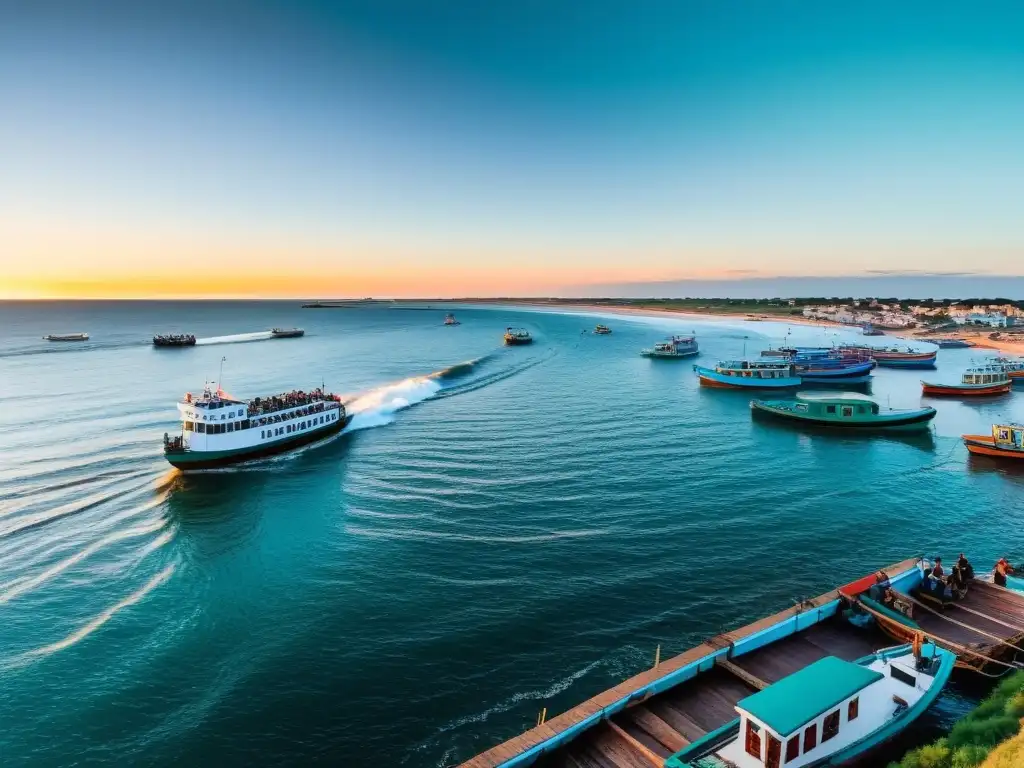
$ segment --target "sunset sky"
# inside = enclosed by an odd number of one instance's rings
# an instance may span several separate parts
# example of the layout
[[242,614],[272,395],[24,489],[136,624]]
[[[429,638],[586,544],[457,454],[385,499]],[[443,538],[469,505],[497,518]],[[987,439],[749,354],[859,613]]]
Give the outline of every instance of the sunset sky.
[[937,272],[1024,276],[1024,7],[1017,3],[600,2],[446,0],[442,2],[252,2],[241,3],[32,3],[0,5],[0,298],[196,296],[280,297],[538,295],[665,280]]

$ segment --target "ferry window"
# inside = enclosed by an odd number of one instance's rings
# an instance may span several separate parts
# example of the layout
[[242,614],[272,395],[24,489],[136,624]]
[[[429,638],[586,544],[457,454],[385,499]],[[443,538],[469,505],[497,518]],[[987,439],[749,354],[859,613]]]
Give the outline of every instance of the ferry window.
[[266,435],[265,436],[265,431],[261,431],[261,439],[264,439]]
[[747,719],[747,726],[745,744],[745,751],[750,755],[760,759],[761,755],[761,742],[759,728],[751,721]]
[[234,424],[233,422],[229,422],[226,426],[227,426],[227,432],[233,432],[234,430]]
[[840,722],[840,711],[836,710],[825,717],[822,730],[822,743],[823,743],[838,735]]
[[196,424],[196,431],[200,433],[205,433],[205,429],[206,425],[200,422]]
[[813,724],[804,730],[804,741],[803,750],[805,754],[815,748],[817,743],[817,728],[816,724]]
[[248,429],[250,426],[250,420],[246,419],[244,419],[241,423],[241,428],[244,429]]
[[318,423],[323,424],[325,420],[324,417],[325,416],[321,416]]
[[859,713],[859,697],[851,700],[848,705],[848,715],[847,720],[850,721],[854,720],[858,717]]
[[826,413],[829,414],[835,414],[836,412],[836,406],[834,405],[830,405],[826,406]]
[[798,735],[792,737],[787,741],[785,759],[787,763],[796,759],[800,753],[800,737]]

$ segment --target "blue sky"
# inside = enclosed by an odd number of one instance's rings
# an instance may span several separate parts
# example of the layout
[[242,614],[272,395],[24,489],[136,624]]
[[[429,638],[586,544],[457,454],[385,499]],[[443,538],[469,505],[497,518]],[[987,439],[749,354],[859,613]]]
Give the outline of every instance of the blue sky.
[[93,279],[118,292],[146,292],[171,279],[169,264],[217,261],[226,273],[194,287],[202,294],[259,294],[299,264],[362,295],[547,293],[568,286],[725,277],[864,274],[879,269],[1024,275],[1024,150],[1024,6],[1008,4],[729,2],[381,2],[120,4],[46,3],[0,7],[0,154],[0,236],[15,265],[0,294],[75,291]]

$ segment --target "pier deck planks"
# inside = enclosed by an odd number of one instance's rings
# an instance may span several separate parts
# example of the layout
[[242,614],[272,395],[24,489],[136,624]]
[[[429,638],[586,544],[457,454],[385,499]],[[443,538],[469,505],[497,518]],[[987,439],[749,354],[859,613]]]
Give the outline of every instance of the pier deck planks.
[[[679,751],[679,739],[691,742],[735,718],[734,704],[757,690],[718,666],[614,716],[613,721],[641,744],[657,754]],[[713,638],[619,684],[541,725],[533,728],[463,763],[461,768],[494,768],[671,672],[767,628],[799,611],[791,608]],[[734,664],[770,683],[828,654],[853,661],[887,644],[868,632],[862,637],[852,631],[824,623],[762,649],[730,659]],[[604,722],[590,728],[567,745],[540,759],[535,765],[545,768],[651,768],[650,760]],[[832,590],[802,605],[801,612],[811,611],[839,597],[838,590]],[[915,566],[917,559],[909,559],[884,569],[894,575]],[[1024,623],[1024,600],[1021,601],[1021,619]]]

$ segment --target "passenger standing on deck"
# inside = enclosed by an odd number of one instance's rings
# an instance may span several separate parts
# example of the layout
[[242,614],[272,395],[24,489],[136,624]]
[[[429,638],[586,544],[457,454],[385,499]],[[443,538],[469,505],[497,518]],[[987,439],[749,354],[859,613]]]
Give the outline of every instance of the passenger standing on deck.
[[993,578],[994,583],[999,586],[1006,587],[1007,583],[1007,576],[1012,575],[1014,571],[1005,558],[1001,558],[996,562]]

